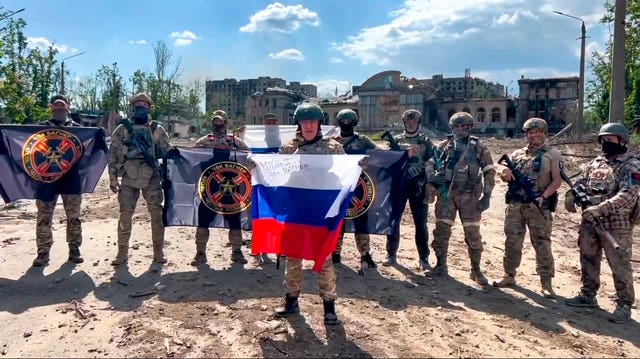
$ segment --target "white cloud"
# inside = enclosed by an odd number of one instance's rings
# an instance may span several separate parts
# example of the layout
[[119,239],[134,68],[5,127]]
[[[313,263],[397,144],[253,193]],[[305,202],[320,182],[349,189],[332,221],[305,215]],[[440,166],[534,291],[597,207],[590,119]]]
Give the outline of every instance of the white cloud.
[[174,38],[175,39],[174,44],[176,46],[182,46],[189,45],[194,41],[192,40],[203,39],[200,37],[196,36],[193,32],[186,30],[185,31],[179,32],[172,32],[169,36],[170,38]]
[[62,44],[58,45],[50,41],[44,37],[27,37],[27,43],[29,48],[36,48],[42,50],[46,50],[51,46],[55,49],[60,53],[65,53],[68,49],[68,45]]
[[142,45],[148,43],[143,39],[139,39],[141,40],[129,40],[128,43],[131,44],[137,44]]
[[337,63],[342,63],[345,61],[341,58],[335,57],[330,57],[329,60],[330,63],[339,64]]
[[337,88],[338,95],[342,95],[351,89],[351,85],[349,81],[345,80],[336,79],[330,78],[324,78],[322,79],[308,79],[305,82],[314,84],[317,88],[317,93],[319,97],[330,97],[335,96],[336,88]]
[[304,59],[303,53],[299,50],[292,48],[291,48],[279,52],[274,54],[275,53],[269,53],[268,56],[273,59],[282,59],[300,61]]
[[498,17],[494,17],[492,22],[492,26],[509,25],[516,25],[522,17],[526,17],[537,20],[540,18],[538,16],[533,14],[530,10],[524,10],[518,9],[510,15],[508,14],[503,14]]
[[311,11],[301,5],[289,6],[285,6],[278,2],[270,4],[264,9],[259,11],[250,17],[250,22],[246,25],[238,29],[243,32],[272,31],[290,33],[296,30],[300,27],[301,23],[305,23],[312,26],[317,26],[321,23],[316,12]]
[[76,48],[72,48],[71,51],[72,54],[77,53],[79,50]]

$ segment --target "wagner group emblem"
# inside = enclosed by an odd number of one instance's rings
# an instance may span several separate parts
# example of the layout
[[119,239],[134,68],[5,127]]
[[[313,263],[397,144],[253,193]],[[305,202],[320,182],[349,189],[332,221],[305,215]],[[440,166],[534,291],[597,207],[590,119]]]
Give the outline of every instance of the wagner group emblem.
[[345,218],[348,219],[353,219],[358,217],[365,213],[371,206],[375,197],[375,188],[371,177],[363,170],[360,175],[349,207],[347,210]]
[[217,213],[222,214],[232,214],[241,212],[247,208],[251,203],[251,182],[250,171],[245,167],[239,163],[227,161],[223,161],[214,164],[206,168],[202,173],[198,181],[198,192],[202,201],[208,208]]
[[36,133],[30,136],[25,142],[22,149],[22,158],[23,166],[27,174],[36,181],[50,183],[59,179],[71,169],[74,165],[83,155],[84,147],[81,141],[72,133],[62,129],[47,129]]

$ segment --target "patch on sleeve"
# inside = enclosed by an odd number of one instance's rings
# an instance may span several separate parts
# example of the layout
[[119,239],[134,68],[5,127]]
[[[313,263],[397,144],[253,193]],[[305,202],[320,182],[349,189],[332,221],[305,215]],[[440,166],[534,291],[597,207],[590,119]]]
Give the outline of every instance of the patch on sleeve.
[[563,161],[559,161],[558,164],[559,162],[559,168],[560,170],[564,169],[564,165]]
[[631,174],[631,183],[634,185],[640,185],[640,172],[636,172]]

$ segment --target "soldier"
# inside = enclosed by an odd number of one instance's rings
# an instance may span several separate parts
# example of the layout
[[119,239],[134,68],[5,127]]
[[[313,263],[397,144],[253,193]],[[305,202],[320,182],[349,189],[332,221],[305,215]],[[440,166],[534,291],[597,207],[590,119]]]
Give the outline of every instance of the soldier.
[[[534,192],[539,195],[535,198],[537,206],[531,203],[525,203],[526,193],[521,192],[515,193],[508,192],[504,228],[506,237],[503,261],[505,276],[498,282],[493,282],[494,287],[507,287],[515,284],[516,271],[521,262],[523,242],[527,226],[529,229],[531,241],[536,254],[537,271],[540,276],[542,292],[545,297],[552,298],[556,297],[552,285],[552,279],[554,275],[554,261],[551,246],[552,214],[555,210],[558,198],[557,191],[563,181],[559,174],[562,166],[562,157],[559,151],[546,143],[547,123],[541,118],[531,118],[524,123],[523,127],[528,145],[513,152],[510,157],[518,170],[535,182]],[[510,169],[506,167],[502,171],[500,176],[503,181],[508,182],[516,181]]]
[[[222,150],[249,151],[249,147],[238,137],[227,132],[228,117],[225,111],[219,110],[215,110],[212,118],[213,134],[201,137],[195,144],[195,147],[206,148],[210,148],[216,150]],[[196,250],[196,254],[191,263],[193,267],[207,262],[206,252],[206,248],[210,232],[208,227],[198,227],[195,234]],[[243,264],[247,262],[241,250],[242,242],[242,229],[229,229],[228,237],[232,248],[231,262]]]
[[[414,109],[408,109],[402,115],[404,126],[404,132],[394,138],[396,142],[410,145],[410,156],[408,168],[405,174],[405,192],[410,206],[415,227],[415,242],[419,257],[419,269],[424,270],[429,268],[428,256],[429,256],[427,221],[428,206],[425,200],[426,196],[425,187],[426,179],[425,164],[433,155],[434,144],[424,133],[420,132],[421,113]],[[389,266],[397,263],[396,255],[400,240],[399,233],[387,235],[386,246],[387,256],[382,265]],[[406,198],[402,207],[402,212],[406,203]]]
[[[337,139],[342,145],[347,154],[363,154],[371,150],[382,149],[382,147],[377,145],[368,137],[355,132],[354,129],[357,125],[358,119],[356,112],[350,109],[343,109],[337,113],[337,120],[340,127],[340,135]],[[370,253],[370,237],[368,233],[354,233],[356,244],[361,257],[361,264],[360,273],[364,275],[364,268],[368,266],[370,268],[377,268],[376,264],[373,260]],[[344,233],[344,227],[343,225],[337,244],[336,248],[332,254],[332,262],[335,264],[341,263],[341,252]]]
[[[577,296],[566,300],[567,305],[581,307],[598,307],[596,295],[600,285],[600,273],[602,252],[604,251],[611,270],[617,295],[616,307],[609,321],[622,324],[631,318],[631,307],[635,301],[633,275],[631,264],[632,250],[632,234],[634,225],[638,219],[640,182],[640,160],[635,153],[627,153],[627,145],[629,141],[629,133],[626,127],[619,123],[607,123],[602,126],[597,137],[603,153],[588,164],[577,183],[585,186],[590,206],[582,210],[582,216],[578,240],[580,255],[582,288]],[[594,222],[598,223],[616,239],[619,248],[614,248],[614,244],[596,233],[593,226]],[[576,197],[568,191],[565,201],[565,206],[568,211],[575,212]]]
[[[294,112],[294,120],[298,127],[296,137],[281,147],[279,153],[284,154],[346,154],[341,144],[333,139],[323,137],[320,126],[324,118],[322,110],[319,106],[313,103],[306,102],[299,105]],[[285,268],[285,283],[287,291],[282,307],[277,308],[274,314],[277,317],[285,317],[299,312],[298,297],[301,291],[302,281],[302,259],[287,257]],[[331,258],[327,257],[322,267],[318,280],[320,296],[323,300],[324,314],[324,323],[330,325],[339,324],[335,310],[336,288],[336,279]]]
[[[48,264],[50,259],[49,253],[51,245],[53,244],[52,231],[52,219],[54,210],[58,199],[58,194],[51,199],[36,199],[37,215],[36,233],[37,255],[33,262],[33,266],[43,266]],[[66,234],[69,251],[68,260],[74,263],[81,263],[84,261],[79,251],[82,241],[82,232],[80,216],[82,199],[81,194],[61,194],[63,205],[67,218],[67,227]],[[41,123],[42,125],[60,127],[74,127],[80,125],[68,118],[70,107],[70,102],[67,97],[60,95],[54,95],[50,101],[50,107],[52,114],[52,118]]]
[[486,285],[488,282],[480,269],[481,255],[483,249],[480,228],[481,213],[489,208],[492,191],[495,185],[495,171],[489,149],[476,137],[469,135],[474,123],[474,119],[468,112],[458,112],[451,115],[449,123],[453,134],[440,144],[434,158],[428,162],[429,193],[438,192],[435,206],[436,226],[433,232],[433,237],[432,247],[437,257],[437,265],[426,274],[439,276],[447,275],[447,266],[446,262],[451,229],[457,213],[459,213],[471,262],[470,278],[480,285]]
[[279,121],[277,116],[275,114],[271,113],[266,113],[263,117],[263,125],[279,125]]
[[[166,262],[163,251],[164,239],[164,227],[162,219],[162,209],[163,195],[158,161],[171,147],[168,136],[164,128],[154,121],[149,122],[149,112],[154,103],[146,93],[138,93],[130,98],[129,104],[132,108],[133,114],[133,123],[127,119],[123,119],[113,132],[108,157],[108,166],[111,190],[118,195],[118,200],[120,207],[120,216],[118,224],[118,254],[111,264],[115,266],[127,263],[129,243],[132,227],[132,217],[141,192],[146,202],[151,219],[151,225],[154,262],[162,264]],[[122,177],[121,183],[117,177]]]

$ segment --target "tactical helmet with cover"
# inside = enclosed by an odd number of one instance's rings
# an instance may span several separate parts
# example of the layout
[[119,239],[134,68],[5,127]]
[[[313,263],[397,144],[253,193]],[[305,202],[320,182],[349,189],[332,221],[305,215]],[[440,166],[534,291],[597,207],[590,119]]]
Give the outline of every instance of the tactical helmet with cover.
[[524,123],[522,128],[525,133],[529,130],[536,129],[540,129],[545,133],[547,133],[548,128],[547,123],[544,119],[538,118],[531,118],[524,122]]
[[475,121],[472,115],[464,111],[460,111],[462,112],[457,112],[452,115],[449,120],[449,124],[452,128],[454,126],[469,125],[473,126]]
[[358,122],[358,118],[357,114],[354,110],[350,109],[343,109],[338,112],[337,117],[337,121],[340,122],[344,119],[353,121],[352,122],[352,126],[356,126]]
[[622,124],[615,122],[611,123],[607,123],[601,126],[598,135],[598,142],[601,143],[601,137],[605,135],[615,135],[622,139],[627,145],[630,141],[630,137],[628,129]]
[[421,112],[415,109],[409,109],[407,110],[406,110],[402,113],[401,118],[404,122],[407,119],[417,119],[419,122],[422,116]]
[[325,118],[322,110],[320,106],[314,103],[309,102],[305,102],[299,105],[298,105],[293,115],[295,124],[299,125],[301,121],[308,120],[318,120],[320,125]]
[[140,101],[146,102],[149,106],[150,108],[154,104],[150,97],[146,94],[146,93],[142,92],[134,95],[130,97],[129,103],[132,107],[134,103]]

